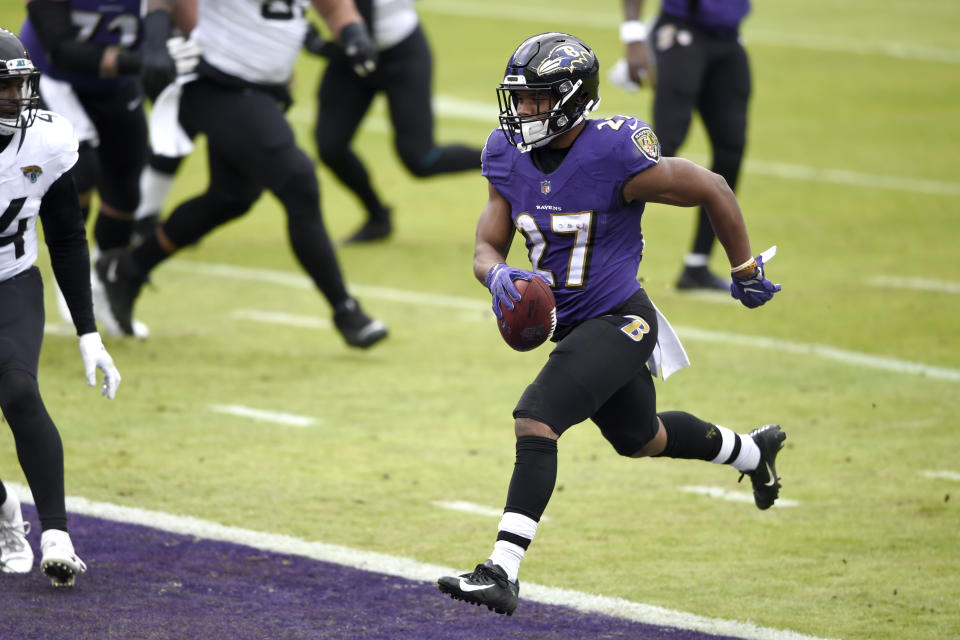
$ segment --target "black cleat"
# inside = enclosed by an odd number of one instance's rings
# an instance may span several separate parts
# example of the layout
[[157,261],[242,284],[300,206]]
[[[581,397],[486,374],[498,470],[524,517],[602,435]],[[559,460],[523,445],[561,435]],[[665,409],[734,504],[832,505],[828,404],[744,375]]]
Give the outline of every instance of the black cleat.
[[369,219],[355,232],[341,243],[345,245],[364,243],[388,239],[392,232],[392,225],[390,219],[390,209],[386,209],[384,215]]
[[697,290],[720,291],[729,292],[730,284],[730,279],[724,279],[712,273],[705,267],[690,267],[685,267],[676,284],[677,289],[682,290]]
[[443,576],[438,581],[438,588],[443,592],[449,594],[452,598],[477,605],[486,605],[490,611],[511,616],[518,603],[519,581],[509,581],[506,574],[501,567],[488,560],[483,564],[478,565],[473,572],[455,576]]
[[366,315],[353,298],[349,298],[335,307],[334,320],[335,326],[350,346],[361,348],[368,348],[383,339],[388,335],[387,327],[381,321],[373,319]]
[[751,479],[756,506],[762,510],[770,508],[778,497],[780,485],[779,478],[776,474],[775,460],[779,451],[783,446],[786,435],[777,424],[768,424],[753,430],[749,435],[757,445],[760,451],[760,461],[758,467],[754,471],[742,473],[738,482],[747,474]]
[[132,315],[134,303],[146,279],[140,272],[129,253],[124,249],[112,249],[102,253],[95,263],[95,268],[97,275],[105,289],[110,311],[121,331],[126,335],[135,335],[134,323]]
[[156,228],[160,225],[159,212],[154,212],[140,218],[134,219],[130,242],[130,246],[134,248],[138,247],[146,240],[151,237],[156,233]]

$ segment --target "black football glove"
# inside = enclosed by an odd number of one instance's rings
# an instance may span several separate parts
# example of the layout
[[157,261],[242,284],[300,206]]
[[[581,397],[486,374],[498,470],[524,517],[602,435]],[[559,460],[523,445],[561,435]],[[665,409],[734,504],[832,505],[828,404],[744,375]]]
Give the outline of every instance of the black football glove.
[[338,45],[334,42],[325,39],[312,23],[308,23],[307,32],[305,36],[303,45],[306,51],[317,56],[329,57],[339,49]]
[[144,38],[144,42],[141,54],[141,74],[145,93],[153,101],[162,90],[176,78],[177,70],[176,64],[168,49],[167,42],[170,37],[172,29],[172,20],[171,15],[168,11],[154,10],[147,14],[142,21]]
[[353,65],[353,69],[358,76],[365,77],[376,69],[377,59],[377,50],[364,23],[359,21],[344,26],[340,33],[340,39],[345,52]]

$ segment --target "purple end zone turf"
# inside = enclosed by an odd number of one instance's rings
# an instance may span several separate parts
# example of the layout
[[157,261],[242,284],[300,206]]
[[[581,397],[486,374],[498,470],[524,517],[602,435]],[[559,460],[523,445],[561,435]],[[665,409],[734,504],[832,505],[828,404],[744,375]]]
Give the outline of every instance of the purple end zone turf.
[[90,567],[71,590],[55,590],[39,570],[39,528],[34,507],[24,504],[24,516],[36,527],[29,537],[38,557],[33,572],[26,575],[0,574],[0,639],[143,640],[183,640],[444,639],[557,639],[704,640],[721,636],[640,623],[522,600],[512,618],[448,598],[432,583],[412,581],[300,557],[273,553],[234,544],[204,540],[145,527],[71,514],[70,529],[77,551]]

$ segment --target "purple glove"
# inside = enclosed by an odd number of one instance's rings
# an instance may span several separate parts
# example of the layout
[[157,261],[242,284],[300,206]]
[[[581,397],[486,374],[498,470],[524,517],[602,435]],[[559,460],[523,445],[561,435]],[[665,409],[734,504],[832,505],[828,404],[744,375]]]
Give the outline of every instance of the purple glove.
[[534,277],[540,277],[532,272],[511,267],[504,263],[497,263],[489,270],[484,281],[493,296],[493,310],[498,320],[502,320],[502,315],[500,307],[501,302],[507,310],[514,310],[514,301],[520,301],[521,295],[512,282],[517,279],[530,280]]
[[764,304],[773,297],[775,293],[781,291],[781,285],[773,283],[766,279],[763,268],[764,256],[762,254],[756,257],[756,273],[746,278],[733,277],[730,287],[732,297],[740,301],[745,306],[749,308],[755,308]]

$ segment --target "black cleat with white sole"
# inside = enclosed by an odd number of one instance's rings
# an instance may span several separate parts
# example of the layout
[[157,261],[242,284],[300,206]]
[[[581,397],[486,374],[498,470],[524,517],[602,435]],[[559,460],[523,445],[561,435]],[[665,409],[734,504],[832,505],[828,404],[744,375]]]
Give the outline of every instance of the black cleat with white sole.
[[438,581],[438,588],[453,598],[477,605],[486,605],[490,611],[511,616],[518,603],[519,581],[509,581],[504,569],[488,560],[483,564],[478,565],[473,572],[455,576],[443,576]]
[[760,461],[758,467],[753,471],[740,474],[740,481],[744,475],[750,476],[756,506],[762,510],[770,508],[778,498],[780,485],[776,471],[775,462],[778,452],[783,446],[786,435],[777,424],[768,424],[753,430],[749,435],[757,445],[760,451]]
[[146,277],[142,274],[130,255],[125,249],[111,249],[103,252],[95,262],[96,273],[106,292],[106,297],[113,317],[124,335],[136,335],[133,318],[133,307],[143,285],[146,281]]
[[388,336],[387,327],[381,321],[371,318],[364,313],[355,299],[349,297],[335,308],[334,319],[334,324],[349,346],[367,349]]

